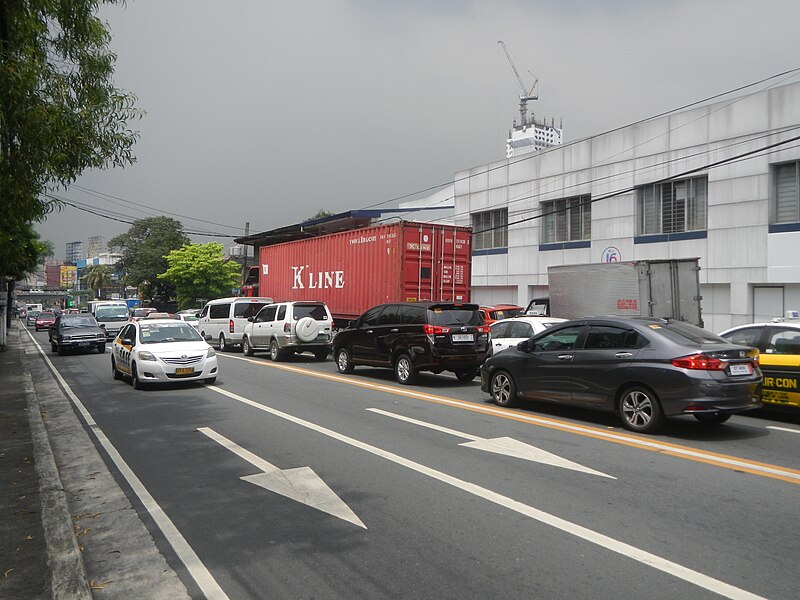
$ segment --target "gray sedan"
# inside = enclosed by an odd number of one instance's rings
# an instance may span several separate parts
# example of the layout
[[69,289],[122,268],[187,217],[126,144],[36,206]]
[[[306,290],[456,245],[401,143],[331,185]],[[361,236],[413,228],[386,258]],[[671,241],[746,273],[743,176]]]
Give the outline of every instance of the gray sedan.
[[599,317],[568,321],[558,325],[486,360],[481,369],[481,386],[499,406],[512,406],[520,399],[559,403],[618,413],[627,429],[644,433],[655,432],[661,425],[666,415],[692,414],[702,423],[717,424],[724,422],[734,413],[760,407],[762,376],[757,362],[758,351],[754,348],[735,345],[710,332],[686,323],[654,318]]

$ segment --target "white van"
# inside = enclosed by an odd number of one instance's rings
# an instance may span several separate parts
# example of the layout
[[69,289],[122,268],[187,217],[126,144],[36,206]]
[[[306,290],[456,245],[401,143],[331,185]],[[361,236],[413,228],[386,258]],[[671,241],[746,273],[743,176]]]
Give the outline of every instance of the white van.
[[273,299],[268,297],[230,297],[211,300],[205,305],[199,316],[199,331],[202,337],[221,351],[230,351],[234,345],[241,345],[244,329],[248,322],[248,318],[256,315],[262,307],[273,303]]
[[88,302],[90,311],[100,326],[105,329],[107,339],[112,340],[116,337],[122,328],[128,321],[130,317],[128,307],[125,301],[114,300],[110,301],[92,301]]

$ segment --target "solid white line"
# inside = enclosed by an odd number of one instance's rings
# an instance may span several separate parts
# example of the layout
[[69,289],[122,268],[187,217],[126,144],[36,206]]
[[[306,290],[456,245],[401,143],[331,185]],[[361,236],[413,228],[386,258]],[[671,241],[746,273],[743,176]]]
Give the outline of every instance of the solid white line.
[[178,557],[208,600],[229,600],[228,596],[221,588],[189,544],[131,469],[95,421],[92,416],[59,373],[32,335],[28,332],[34,344],[67,395],[86,421],[93,433],[140,501]]
[[[531,415],[516,412],[512,414],[517,420],[548,427],[556,427],[565,431],[589,435],[628,445],[635,444],[643,448],[718,464],[736,468],[747,469],[752,472],[776,475],[800,483],[800,473],[790,471],[777,467],[763,465],[707,453],[697,450],[669,445],[641,438],[563,422],[539,418]],[[356,384],[349,378],[286,365],[273,365],[248,358],[229,356],[227,358],[260,364],[308,376],[313,376],[341,383],[438,403],[503,417],[509,417],[509,411],[424,393],[360,380]]]
[[455,477],[316,424],[253,401],[218,387],[209,387],[208,389],[244,404],[268,413],[375,455],[454,487],[524,515],[574,536],[580,538],[698,586],[728,598],[739,600],[755,600],[764,598],[751,593],[620,541],[509,498],[493,491]]
[[794,433],[800,434],[800,430],[787,428],[776,426],[768,426],[765,428],[776,430]]
[[403,421],[418,425],[419,426],[466,439],[474,441],[482,441],[484,438],[479,437],[430,423],[421,421],[408,417],[394,413],[375,408],[368,408],[365,410]]

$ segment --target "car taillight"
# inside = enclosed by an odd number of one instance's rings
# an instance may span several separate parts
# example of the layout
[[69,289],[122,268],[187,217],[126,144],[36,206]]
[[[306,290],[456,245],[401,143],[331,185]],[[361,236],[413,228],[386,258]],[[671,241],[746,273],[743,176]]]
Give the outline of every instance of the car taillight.
[[429,335],[446,334],[450,332],[450,327],[437,326],[428,324],[424,324],[424,333]]
[[478,333],[490,333],[490,326],[488,325],[481,325],[483,326],[479,326],[476,328]]
[[284,323],[283,329],[284,333],[290,333],[291,331],[291,324],[287,322],[288,323]]
[[695,370],[707,370],[711,371],[724,370],[728,363],[702,353],[692,355],[673,359],[671,362],[673,366],[680,368]]
[[234,333],[235,331],[235,323],[233,319],[230,319],[229,322],[229,331],[230,333]]

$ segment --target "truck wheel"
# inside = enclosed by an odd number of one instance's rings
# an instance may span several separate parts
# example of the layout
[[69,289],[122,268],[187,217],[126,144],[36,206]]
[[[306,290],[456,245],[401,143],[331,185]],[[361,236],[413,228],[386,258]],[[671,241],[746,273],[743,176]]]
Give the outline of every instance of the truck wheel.
[[620,397],[618,409],[624,425],[629,430],[640,433],[653,433],[661,426],[664,420],[664,414],[656,395],[649,389],[639,385],[634,385],[624,390]]
[[249,337],[245,336],[242,343],[242,350],[244,355],[250,357],[254,355],[254,351],[251,345],[250,346]]
[[338,371],[343,374],[351,374],[354,370],[354,364],[352,363],[351,354],[345,347],[338,349],[336,356],[336,363]]
[[410,358],[407,354],[400,354],[396,360],[394,369],[395,371],[396,380],[403,385],[412,385],[417,382],[418,372],[414,366]]
[[97,350],[100,355],[101,354],[105,353],[106,349],[106,345],[105,343],[97,345]]

